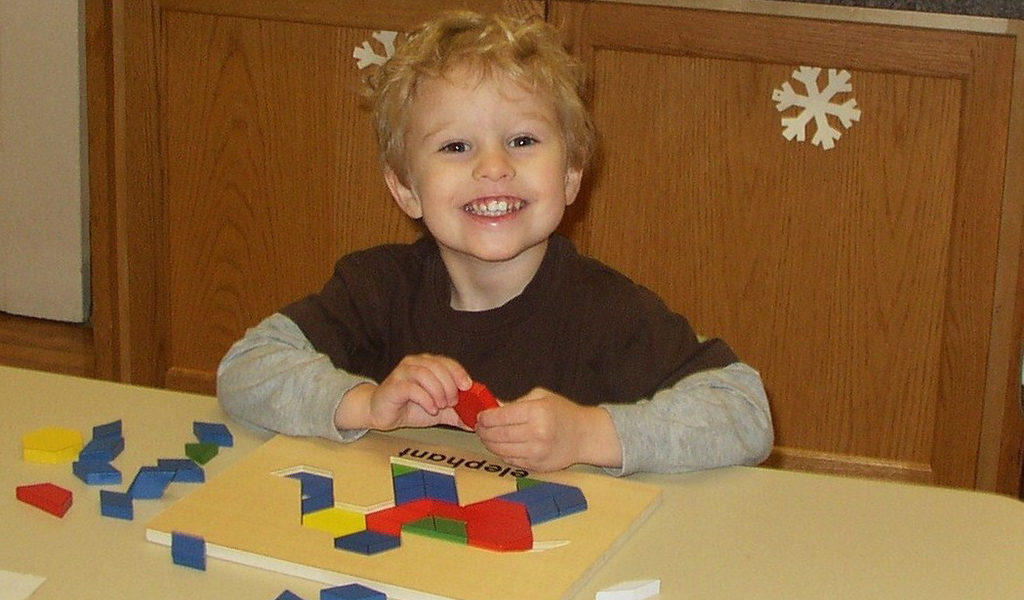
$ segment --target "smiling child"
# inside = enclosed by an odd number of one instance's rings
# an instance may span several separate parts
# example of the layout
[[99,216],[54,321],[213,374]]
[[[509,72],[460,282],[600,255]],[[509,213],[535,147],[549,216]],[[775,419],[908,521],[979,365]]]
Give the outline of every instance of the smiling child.
[[380,246],[342,257],[322,291],[289,305],[251,329],[226,353],[218,373],[218,396],[226,411],[242,421],[273,431],[352,442],[367,431],[446,424],[467,429],[454,410],[460,393],[483,381],[505,404],[480,413],[475,430],[485,447],[509,464],[541,472],[587,463],[620,475],[640,471],[682,471],[763,461],[772,448],[772,420],[760,376],[720,340],[699,341],[685,318],[669,310],[657,296],[601,263],[578,254],[570,241],[554,233],[576,195],[594,149],[594,131],[580,95],[582,67],[562,48],[555,30],[542,20],[461,12],[443,14],[414,31],[369,81],[385,181],[400,210],[423,224],[425,235],[415,243]]

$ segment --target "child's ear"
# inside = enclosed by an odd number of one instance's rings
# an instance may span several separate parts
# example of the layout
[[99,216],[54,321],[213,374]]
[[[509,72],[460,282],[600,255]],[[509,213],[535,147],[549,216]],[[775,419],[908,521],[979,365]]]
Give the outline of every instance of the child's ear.
[[565,178],[565,197],[567,206],[573,203],[581,188],[582,176],[582,169],[570,167],[567,170]]
[[414,219],[420,219],[423,215],[422,207],[416,194],[405,184],[394,170],[390,166],[386,166],[384,170],[384,179],[394,199],[400,208],[410,217]]

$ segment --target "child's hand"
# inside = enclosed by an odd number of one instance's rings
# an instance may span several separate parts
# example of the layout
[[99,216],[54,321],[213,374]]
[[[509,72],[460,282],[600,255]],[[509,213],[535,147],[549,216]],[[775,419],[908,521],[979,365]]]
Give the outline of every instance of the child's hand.
[[335,425],[341,429],[363,429],[389,430],[404,427],[423,427],[442,424],[464,427],[452,407],[457,403],[459,389],[468,389],[473,382],[465,370],[458,362],[446,357],[426,354],[406,356],[379,385],[366,384],[355,387],[346,394],[335,415]]
[[498,409],[486,410],[479,414],[476,431],[485,447],[509,464],[530,470],[553,471],[579,463],[611,467],[621,466],[621,446],[609,414],[601,407],[581,406],[564,397],[543,389],[536,389],[521,398]]

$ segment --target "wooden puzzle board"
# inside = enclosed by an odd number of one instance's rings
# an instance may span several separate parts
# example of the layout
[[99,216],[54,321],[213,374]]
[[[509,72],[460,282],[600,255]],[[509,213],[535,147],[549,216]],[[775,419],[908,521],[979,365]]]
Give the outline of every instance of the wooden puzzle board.
[[301,482],[275,473],[301,467],[333,475],[336,505],[357,505],[372,510],[393,504],[390,457],[404,454],[434,470],[452,465],[461,506],[516,491],[515,469],[470,451],[372,433],[355,443],[340,444],[318,439],[276,436],[231,467],[189,494],[147,523],[147,540],[168,545],[175,531],[204,537],[210,556],[336,585],[357,581],[397,599],[524,600],[562,599],[571,596],[629,534],[652,513],[660,498],[660,487],[599,474],[568,471],[529,475],[533,478],[579,487],[587,499],[587,510],[533,526],[534,551],[498,552],[418,535],[403,534],[399,548],[371,556],[335,549],[331,534],[301,525]]

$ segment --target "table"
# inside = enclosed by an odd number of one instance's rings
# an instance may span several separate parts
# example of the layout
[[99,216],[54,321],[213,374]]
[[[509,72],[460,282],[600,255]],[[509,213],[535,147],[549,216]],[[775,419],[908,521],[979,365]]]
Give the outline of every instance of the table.
[[[660,578],[663,598],[902,598],[1024,598],[1024,504],[1016,499],[980,492],[758,468],[736,467],[681,475],[640,474],[633,477],[663,487],[662,504],[585,585],[576,599],[593,599],[597,590],[626,580]],[[192,421],[227,422],[236,440],[207,465],[207,478],[213,477],[269,438],[230,421],[212,397],[0,367],[0,401],[3,407],[0,484],[0,569],[47,578],[31,599],[187,598],[194,600],[221,598],[274,599],[286,588],[308,600],[318,599],[322,584],[212,559],[206,572],[173,565],[168,548],[145,541],[145,522],[190,491],[188,484],[172,484],[162,499],[136,501],[134,521],[123,521],[99,516],[99,488],[84,484],[71,473],[70,465],[29,464],[21,458],[21,435],[44,426],[78,428],[88,441],[93,426],[122,419],[126,443],[124,453],[114,461],[128,483],[139,467],[182,455],[184,443],[193,441]],[[74,505],[62,520],[15,500],[16,486],[49,481],[74,492]],[[405,437],[483,451],[473,435],[447,430],[401,431]]]

